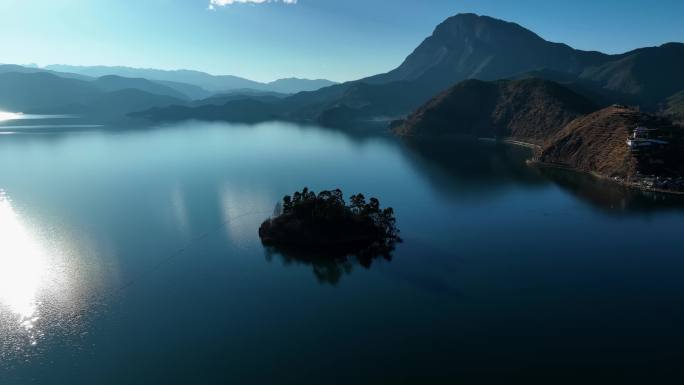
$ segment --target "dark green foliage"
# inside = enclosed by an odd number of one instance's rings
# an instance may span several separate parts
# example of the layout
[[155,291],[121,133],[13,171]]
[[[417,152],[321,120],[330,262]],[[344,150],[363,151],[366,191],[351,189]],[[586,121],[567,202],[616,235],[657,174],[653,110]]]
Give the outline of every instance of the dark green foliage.
[[293,262],[311,265],[320,282],[336,284],[345,272],[349,272],[355,263],[369,269],[375,259],[381,258],[390,261],[396,243],[401,242],[393,208],[382,208],[379,200],[375,198],[366,199],[362,194],[352,195],[347,204],[341,190],[323,191],[317,194],[305,187],[303,190],[284,197],[277,207],[275,217],[264,222],[259,229],[259,234],[267,250],[267,255],[280,254],[288,264]]
[[375,226],[374,232],[378,232],[380,237],[391,238],[398,238],[398,232],[393,208],[382,209],[378,198],[371,198],[367,203],[363,194],[351,195],[349,205],[345,202],[342,191],[338,189],[330,191],[321,191],[318,195],[314,192],[305,187],[301,192],[297,191],[291,196],[284,196],[282,203],[282,216],[297,218],[322,226],[336,226],[342,224],[358,223],[368,227],[369,222]]
[[389,256],[396,242],[400,242],[399,231],[396,226],[396,219],[392,208],[382,208],[379,200],[375,197],[368,200],[361,194],[351,196],[349,205],[345,200],[341,190],[323,191],[317,194],[307,188],[285,197],[279,205],[280,210],[275,217],[264,222],[258,231],[264,244],[271,246],[279,246],[290,250],[295,249],[319,252],[332,257],[341,257],[352,254],[368,260],[378,255]]

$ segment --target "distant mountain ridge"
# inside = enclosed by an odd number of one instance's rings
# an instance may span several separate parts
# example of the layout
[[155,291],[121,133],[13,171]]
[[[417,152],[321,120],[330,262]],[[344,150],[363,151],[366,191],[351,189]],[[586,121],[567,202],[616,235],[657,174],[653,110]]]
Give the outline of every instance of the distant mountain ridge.
[[[684,43],[670,43],[657,47],[644,48],[617,55],[577,50],[564,44],[549,42],[517,24],[475,14],[460,14],[443,21],[394,71],[336,85],[324,80],[284,79],[265,84],[233,76],[216,76],[196,71],[183,70],[171,71],[122,67],[80,67],[53,65],[43,69],[0,66],[0,72],[44,73],[99,84],[108,91],[132,89],[181,100],[178,104],[155,105],[152,111],[127,111],[153,120],[204,119],[240,120],[245,114],[232,110],[249,107],[249,121],[276,119],[312,122],[345,128],[371,124],[381,126],[399,118],[404,118],[437,95],[465,80],[493,80],[539,78],[557,82],[600,107],[616,103],[637,105],[647,110],[680,111],[681,95],[684,88]],[[280,97],[298,89],[310,89],[285,97]],[[193,103],[186,103],[181,99],[194,99]],[[45,95],[38,95],[35,100],[43,100]],[[21,85],[14,84],[22,95]]]
[[266,83],[266,88],[262,89],[258,88],[256,90],[260,90],[281,93],[292,94],[307,91],[315,91],[319,89],[337,84],[338,83],[323,79],[304,79],[292,77],[290,78],[285,78]]
[[[546,78],[545,74],[553,73],[566,77],[566,82],[575,84],[574,91],[602,96],[604,103],[628,102],[654,109],[667,98],[684,87],[684,43],[668,43],[658,47],[643,48],[617,55],[609,55],[598,52],[576,50],[564,44],[548,42],[532,32],[516,24],[488,17],[471,14],[460,14],[445,20],[396,70],[359,81],[382,87],[386,84],[399,81],[421,84],[420,88],[431,92],[428,98],[461,81],[469,79],[496,80],[516,77],[522,74],[537,71],[537,77],[559,81],[555,78]],[[339,103],[347,103],[343,98]]]
[[24,73],[44,73],[46,72],[64,78],[76,79],[81,80],[93,80],[91,77],[79,74],[62,72],[44,69],[39,68],[35,67],[29,67],[12,64],[0,64],[0,73],[7,73],[11,72]]
[[[243,88],[233,89],[220,93],[214,93],[192,84],[171,81],[153,80],[140,77],[127,77],[116,75],[106,75],[99,77],[40,68],[15,65],[0,65],[0,110],[34,113],[66,113],[82,115],[91,118],[103,118],[109,121],[117,117],[124,118],[133,112],[162,107],[174,108],[224,103],[244,98],[269,102],[280,100],[290,93]],[[272,88],[287,92],[291,91],[303,82],[314,88],[329,83],[324,80],[311,81],[293,78],[272,82]],[[255,109],[254,114],[258,113],[261,109]],[[89,74],[97,76],[97,71]],[[249,82],[240,84],[253,85]]]
[[46,72],[6,72],[0,74],[0,109],[8,111],[29,112],[47,110],[53,106],[86,101],[101,92],[97,86],[88,81],[62,77]]
[[[684,43],[670,43],[657,47],[644,48],[617,55],[610,55],[598,52],[577,50],[564,44],[549,42],[517,24],[474,14],[460,14],[449,18],[436,27],[432,35],[427,38],[395,69],[389,72],[308,92],[303,92],[284,99],[276,109],[266,106],[265,117],[272,118],[274,112],[287,111],[278,117],[285,119],[314,121],[328,125],[346,127],[362,122],[384,119],[388,121],[406,116],[436,95],[464,80],[475,79],[486,81],[521,77],[535,72],[537,77],[557,81],[560,77],[568,88],[589,98],[598,104],[624,103],[637,104],[649,109],[655,109],[666,103],[666,99],[684,88]],[[186,115],[192,115],[192,111],[186,111]],[[203,118],[198,110],[197,118]]]
[[642,48],[620,55],[614,56],[612,60],[599,66],[585,68],[578,78],[591,81],[604,89],[632,96],[636,103],[652,109],[677,92],[684,89],[684,43],[668,43],[657,47]]
[[135,89],[153,94],[168,96],[178,99],[188,99],[187,95],[174,89],[174,88],[142,78],[127,78],[114,75],[106,75],[108,76],[103,76],[93,81],[93,84],[104,91],[108,92],[129,89]]
[[99,77],[111,75],[130,78],[144,78],[150,80],[162,82],[172,82],[192,85],[203,88],[211,93],[219,93],[239,89],[249,89],[263,91],[285,93],[295,93],[305,91],[313,91],[336,83],[328,80],[320,79],[315,80],[294,78],[281,79],[268,83],[263,83],[231,75],[215,75],[193,70],[170,70],[146,69],[118,66],[82,66],[60,65],[47,65],[45,69],[78,74],[93,77]]
[[[79,114],[93,117],[110,119],[116,117],[122,117],[131,112],[160,106],[179,105],[185,104],[187,100],[179,98],[166,94],[158,94],[150,91],[159,91],[158,87],[164,87],[141,79],[127,79],[109,78],[93,80],[82,80],[62,77],[46,71],[36,72],[10,72],[0,73],[0,110],[15,111],[29,113],[37,113],[58,114],[67,113]],[[133,84],[144,89],[133,88]],[[151,87],[145,90],[145,86]]]

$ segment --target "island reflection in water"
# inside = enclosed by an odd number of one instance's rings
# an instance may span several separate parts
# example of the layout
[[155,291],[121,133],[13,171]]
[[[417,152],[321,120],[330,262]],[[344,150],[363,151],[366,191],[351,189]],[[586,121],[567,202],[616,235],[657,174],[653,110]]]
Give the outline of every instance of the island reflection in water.
[[370,247],[351,253],[343,252],[312,250],[307,250],[269,246],[264,246],[265,253],[267,261],[271,262],[275,256],[280,257],[284,266],[297,265],[311,266],[313,272],[319,283],[324,284],[337,285],[344,275],[351,274],[357,264],[366,269],[370,269],[375,262],[382,261],[392,262],[395,245],[393,241],[389,246],[381,247]]

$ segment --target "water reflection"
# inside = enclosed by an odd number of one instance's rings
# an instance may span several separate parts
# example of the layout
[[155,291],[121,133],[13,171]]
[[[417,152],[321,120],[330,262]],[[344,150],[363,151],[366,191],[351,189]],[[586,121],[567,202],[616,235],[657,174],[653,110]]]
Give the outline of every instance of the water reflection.
[[29,334],[32,344],[36,343],[36,335],[32,332],[40,316],[38,309],[38,298],[39,290],[46,277],[47,269],[47,255],[44,249],[31,236],[20,221],[5,193],[0,190],[0,303],[13,314],[16,322]]
[[182,189],[179,185],[175,185],[171,192],[171,206],[173,214],[174,221],[177,225],[178,229],[183,235],[187,237],[189,233],[189,217],[188,210],[184,193]]
[[509,144],[481,141],[465,138],[459,138],[440,142],[426,140],[413,140],[403,143],[404,152],[411,162],[429,181],[434,188],[448,197],[459,200],[466,198],[475,200],[490,199],[492,195],[502,193],[512,186],[545,187],[554,184],[583,201],[598,209],[615,214],[631,214],[664,210],[684,210],[684,196],[649,192],[628,188],[606,180],[600,180],[589,175],[573,171],[547,167],[530,166],[525,163],[533,155],[529,149]]
[[[252,240],[255,234],[255,229],[259,226],[253,221],[257,220],[262,216],[272,213],[272,199],[264,190],[251,187],[247,187],[239,188],[233,185],[224,185],[219,190],[219,199],[220,209],[223,215],[223,220],[226,225],[226,234],[229,239],[236,244],[241,245]],[[251,216],[253,220],[241,220]]]
[[472,138],[455,138],[441,141],[413,139],[403,142],[401,147],[411,164],[419,170],[419,174],[424,176],[436,190],[450,198],[459,199],[467,198],[476,200],[487,199],[493,195],[505,192],[507,188],[522,185],[534,187],[543,186],[548,183],[537,171],[527,166],[525,161],[531,157],[531,150],[527,148],[501,143],[483,141]]
[[602,180],[589,175],[572,171],[550,167],[538,166],[540,174],[552,181],[564,190],[586,202],[597,209],[613,214],[643,213],[664,210],[684,210],[684,196],[676,194],[668,194],[643,191],[636,189],[625,187],[611,181]]
[[264,247],[267,261],[271,262],[276,256],[280,257],[284,265],[288,266],[293,265],[300,265],[311,266],[313,272],[319,283],[324,284],[337,285],[344,276],[352,273],[356,265],[360,266],[366,269],[370,269],[374,263],[381,261],[391,262],[396,244],[392,243],[388,246],[370,247],[353,253],[309,250],[267,246]]
[[20,113],[16,113],[0,111],[0,122],[5,121],[11,120],[15,120],[20,118],[24,115]]
[[0,122],[4,121],[17,120],[35,120],[58,119],[69,119],[78,118],[78,115],[56,114],[49,114],[51,115],[43,114],[26,114],[19,112],[12,112],[0,111]]
[[0,189],[0,363],[14,354],[30,354],[26,349],[38,345],[53,332],[75,332],[78,328],[80,313],[80,301],[76,297],[82,294],[86,284],[80,275],[86,266],[79,266],[73,259],[65,258],[61,248],[55,247],[53,238],[48,242],[28,225],[15,208],[12,200],[4,191]]

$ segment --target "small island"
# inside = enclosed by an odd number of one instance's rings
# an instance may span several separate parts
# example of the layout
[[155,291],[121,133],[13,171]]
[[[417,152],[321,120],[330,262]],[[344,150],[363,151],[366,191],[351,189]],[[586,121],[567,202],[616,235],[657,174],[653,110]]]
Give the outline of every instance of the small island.
[[285,196],[277,207],[274,216],[263,223],[259,229],[259,235],[264,245],[292,250],[323,252],[332,257],[353,254],[361,255],[374,254],[388,254],[393,250],[396,243],[401,242],[393,208],[382,208],[378,199],[372,198],[367,202],[363,194],[351,195],[349,205],[345,202],[342,191],[338,189],[331,191],[322,191],[317,194],[305,187],[301,192],[296,192],[291,196]]

